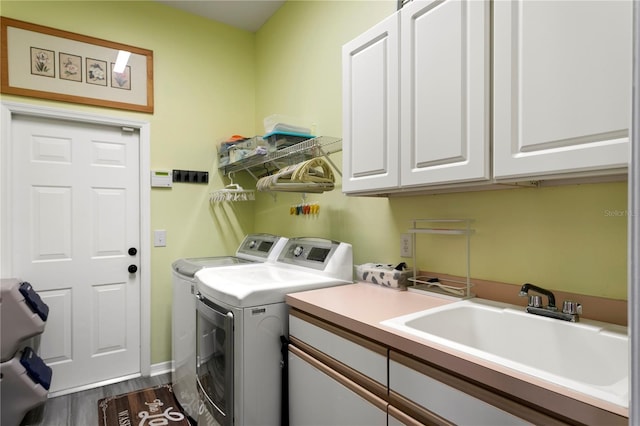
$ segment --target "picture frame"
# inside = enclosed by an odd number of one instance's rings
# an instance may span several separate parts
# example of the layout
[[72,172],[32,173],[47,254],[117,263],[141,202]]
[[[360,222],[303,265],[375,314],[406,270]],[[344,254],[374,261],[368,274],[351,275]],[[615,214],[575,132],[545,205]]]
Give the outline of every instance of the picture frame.
[[86,79],[87,83],[102,86],[107,86],[107,62],[96,59],[90,58],[86,58]]
[[82,66],[82,57],[62,52],[59,52],[59,75],[61,79],[65,79],[71,81],[82,82],[83,69]]
[[30,50],[31,54],[30,57],[31,75],[38,75],[53,78],[55,77],[55,52],[53,51],[36,47],[31,47]]
[[125,90],[131,90],[131,67],[127,65],[122,72],[118,72],[114,69],[115,67],[115,63],[111,63],[111,69],[110,73],[111,81],[111,87],[120,89]]
[[[2,59],[0,69],[0,92],[8,94],[149,113],[154,112],[153,75],[153,51],[141,48],[8,18],[0,16],[0,54]],[[117,73],[114,69],[120,51],[129,52],[128,62]]]

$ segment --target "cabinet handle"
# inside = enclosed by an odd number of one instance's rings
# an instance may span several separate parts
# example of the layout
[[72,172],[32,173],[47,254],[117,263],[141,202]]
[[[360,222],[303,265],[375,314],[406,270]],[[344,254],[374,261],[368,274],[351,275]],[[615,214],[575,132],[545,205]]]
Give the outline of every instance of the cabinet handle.
[[388,415],[393,417],[404,425],[409,426],[422,426],[425,424],[407,414],[395,407],[389,404],[388,409]]
[[323,373],[335,380],[342,385],[377,407],[381,410],[386,412],[388,403],[355,383],[318,360],[309,355],[296,347],[289,345],[289,352],[298,357]]
[[406,415],[415,420],[420,424],[425,424],[443,426],[455,426],[455,424],[445,419],[395,392],[390,390],[389,394],[390,404],[389,408],[397,407]]

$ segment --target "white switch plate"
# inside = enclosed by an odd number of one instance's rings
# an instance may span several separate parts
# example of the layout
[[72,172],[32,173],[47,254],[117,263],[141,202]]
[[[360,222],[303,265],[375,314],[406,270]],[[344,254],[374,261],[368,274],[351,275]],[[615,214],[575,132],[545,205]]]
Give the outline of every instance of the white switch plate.
[[155,230],[154,233],[154,246],[157,247],[165,247],[166,245],[166,230]]
[[410,234],[401,234],[400,245],[400,257],[409,258],[407,257],[412,257],[412,248],[413,250],[412,243],[412,235]]

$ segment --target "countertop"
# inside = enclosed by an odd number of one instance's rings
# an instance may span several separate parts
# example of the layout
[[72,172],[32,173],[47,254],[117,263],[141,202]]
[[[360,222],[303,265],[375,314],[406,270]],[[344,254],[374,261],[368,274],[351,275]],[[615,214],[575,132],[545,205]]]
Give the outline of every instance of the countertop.
[[285,296],[288,305],[389,347],[428,361],[444,369],[461,374],[467,378],[489,386],[518,398],[562,414],[572,419],[579,419],[586,415],[590,420],[598,419],[600,410],[629,418],[628,409],[537,378],[489,361],[482,360],[445,346],[423,340],[406,333],[381,325],[381,321],[407,314],[452,303],[452,300],[414,292],[395,290],[364,282],[358,282],[353,284],[295,293]]

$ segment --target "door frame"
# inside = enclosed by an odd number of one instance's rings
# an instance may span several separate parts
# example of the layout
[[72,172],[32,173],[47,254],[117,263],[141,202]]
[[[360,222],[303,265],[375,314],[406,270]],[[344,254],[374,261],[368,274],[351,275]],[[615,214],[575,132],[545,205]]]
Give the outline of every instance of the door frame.
[[150,296],[151,268],[149,243],[150,239],[150,122],[89,113],[57,108],[2,101],[0,105],[1,109],[0,154],[0,233],[2,237],[0,243],[0,276],[6,278],[13,277],[11,244],[12,238],[12,215],[11,210],[5,201],[11,196],[9,180],[12,175],[11,152],[11,138],[14,115],[38,117],[82,123],[98,124],[119,127],[127,127],[139,130],[139,183],[140,205],[140,270],[140,372],[143,377],[151,375],[150,315],[151,311]]

